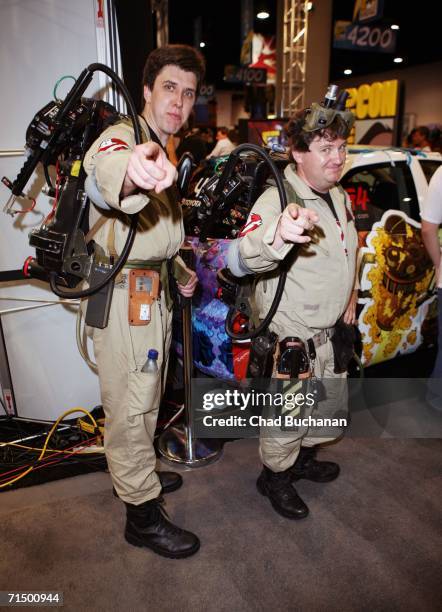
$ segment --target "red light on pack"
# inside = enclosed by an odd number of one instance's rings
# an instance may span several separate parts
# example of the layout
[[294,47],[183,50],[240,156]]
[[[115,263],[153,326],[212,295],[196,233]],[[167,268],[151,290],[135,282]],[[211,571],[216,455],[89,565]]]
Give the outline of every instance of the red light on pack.
[[243,314],[242,313],[238,313],[235,317],[232,323],[232,327],[233,331],[236,334],[241,333],[245,333],[249,330],[248,329],[249,318]]

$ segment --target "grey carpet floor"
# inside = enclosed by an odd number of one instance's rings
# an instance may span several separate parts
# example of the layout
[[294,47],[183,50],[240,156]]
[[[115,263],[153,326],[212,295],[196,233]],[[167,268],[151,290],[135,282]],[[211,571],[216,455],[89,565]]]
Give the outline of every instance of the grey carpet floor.
[[441,609],[442,584],[441,458],[442,440],[364,440],[346,439],[321,451],[322,457],[340,462],[342,472],[338,480],[324,485],[301,480],[297,488],[311,509],[309,518],[295,523],[275,514],[267,500],[256,492],[255,481],[259,468],[256,440],[242,440],[226,443],[222,459],[208,467],[183,471],[185,487],[167,496],[167,508],[176,523],[194,531],[201,537],[201,550],[192,559],[170,560],[128,545],[123,538],[124,515],[122,503],[113,497],[108,474],[92,474],[0,494],[1,555],[0,559],[0,590],[63,590],[65,611],[239,611],[376,611],[435,611]]

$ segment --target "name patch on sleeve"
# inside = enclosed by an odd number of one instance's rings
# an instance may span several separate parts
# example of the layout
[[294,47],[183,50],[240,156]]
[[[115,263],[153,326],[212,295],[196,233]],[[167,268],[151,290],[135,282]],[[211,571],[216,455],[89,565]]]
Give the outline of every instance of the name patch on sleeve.
[[258,228],[263,222],[261,216],[255,213],[251,213],[248,218],[244,226],[239,234],[239,237],[242,237]]
[[122,140],[117,138],[110,138],[103,141],[99,146],[97,153],[106,152],[112,152],[121,150],[125,150],[129,149],[128,144]]

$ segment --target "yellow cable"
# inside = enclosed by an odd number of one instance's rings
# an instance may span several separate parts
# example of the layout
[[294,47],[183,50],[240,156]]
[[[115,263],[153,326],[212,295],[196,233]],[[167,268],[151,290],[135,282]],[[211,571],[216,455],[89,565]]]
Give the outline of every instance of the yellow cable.
[[[75,451],[65,450],[47,449],[46,452],[51,453],[49,452],[60,454],[77,454],[81,453],[88,454],[96,454],[102,451],[93,451],[73,450]],[[10,443],[5,443],[1,446],[12,446],[29,450],[36,451],[40,451],[44,449],[40,448],[36,448],[12,442],[8,442]]]
[[[86,422],[83,418],[78,418],[77,422],[80,429],[85,432],[93,434],[97,432],[96,431],[94,427],[90,424]],[[98,427],[98,429],[101,435],[104,435],[104,427],[105,419],[103,418],[99,418],[96,423],[97,423],[96,427]]]
[[[37,463],[41,461],[46,451],[50,438],[60,422],[68,415],[77,412],[81,412],[89,416],[95,427],[97,427],[97,424],[93,416],[86,410],[80,407],[76,407],[69,410],[63,413],[55,422],[48,434],[40,454],[36,462]],[[24,477],[34,469],[34,465],[28,468],[18,476],[6,482],[7,483],[0,484],[0,488],[2,488],[10,485]]]

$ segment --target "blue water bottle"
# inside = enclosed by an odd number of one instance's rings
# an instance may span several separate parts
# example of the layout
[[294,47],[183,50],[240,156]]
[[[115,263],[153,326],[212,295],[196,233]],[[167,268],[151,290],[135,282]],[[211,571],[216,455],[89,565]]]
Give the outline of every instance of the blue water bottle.
[[158,372],[158,351],[154,349],[149,349],[147,355],[147,359],[141,370],[142,372],[156,375]]

